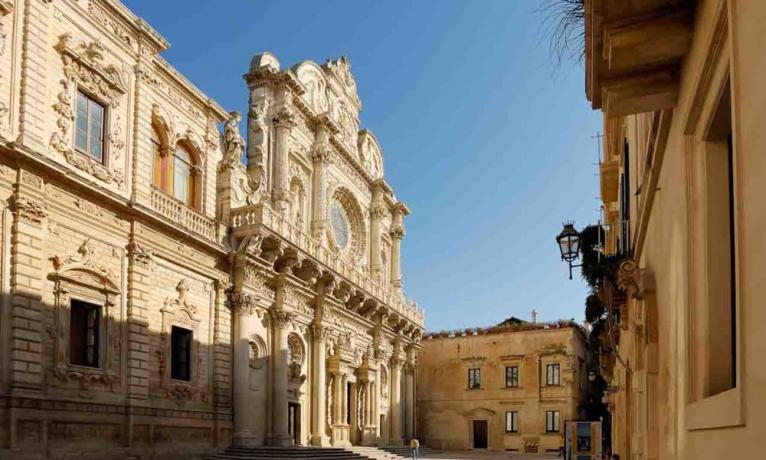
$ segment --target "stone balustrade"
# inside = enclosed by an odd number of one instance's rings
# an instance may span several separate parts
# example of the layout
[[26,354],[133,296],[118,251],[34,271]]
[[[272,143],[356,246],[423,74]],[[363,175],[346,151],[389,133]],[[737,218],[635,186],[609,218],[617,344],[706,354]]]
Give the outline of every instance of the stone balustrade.
[[184,203],[155,188],[152,188],[151,202],[153,210],[186,229],[203,237],[210,240],[217,240],[217,232],[218,226],[215,220],[201,214],[195,211]]
[[231,227],[234,232],[249,227],[261,225],[267,228],[304,252],[329,269],[340,275],[347,281],[389,307],[404,318],[417,324],[423,324],[424,318],[424,312],[414,303],[402,297],[399,292],[377,282],[367,273],[342,258],[328,247],[322,245],[307,233],[273,210],[267,205],[260,204],[238,208],[231,211]]

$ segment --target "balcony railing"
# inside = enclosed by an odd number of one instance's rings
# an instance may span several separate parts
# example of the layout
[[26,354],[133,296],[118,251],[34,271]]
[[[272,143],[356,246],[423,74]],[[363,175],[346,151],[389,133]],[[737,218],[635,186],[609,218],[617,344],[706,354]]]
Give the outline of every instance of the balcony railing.
[[366,272],[346,261],[333,251],[322,245],[307,233],[271,209],[268,205],[259,204],[239,208],[231,211],[231,226],[233,230],[244,227],[259,225],[263,225],[302,250],[322,264],[340,275],[353,284],[370,294],[405,318],[422,326],[424,318],[423,310],[416,305],[413,301],[403,298],[400,293],[374,279]]
[[216,240],[216,230],[217,226],[215,220],[201,214],[195,211],[184,203],[179,201],[156,188],[152,188],[151,203],[154,210],[158,213],[192,232],[210,240]]

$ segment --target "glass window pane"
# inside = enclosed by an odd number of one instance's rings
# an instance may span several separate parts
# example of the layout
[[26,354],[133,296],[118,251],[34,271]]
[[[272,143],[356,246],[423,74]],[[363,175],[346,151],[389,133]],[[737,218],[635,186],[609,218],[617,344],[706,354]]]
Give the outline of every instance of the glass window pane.
[[174,197],[188,205],[189,203],[189,187],[190,169],[189,165],[177,157],[176,156],[174,164]]
[[[78,125],[76,132],[75,147],[77,148],[75,149],[85,152],[87,151],[87,133],[85,130],[81,130]],[[78,121],[79,123],[79,118]]]
[[102,162],[103,158],[102,145],[102,140],[96,137],[91,137],[90,144],[90,156],[95,160]]

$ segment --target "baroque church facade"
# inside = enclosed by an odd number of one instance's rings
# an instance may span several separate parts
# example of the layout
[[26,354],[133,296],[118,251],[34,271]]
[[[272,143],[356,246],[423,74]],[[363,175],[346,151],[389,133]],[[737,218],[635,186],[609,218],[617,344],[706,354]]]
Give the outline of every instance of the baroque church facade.
[[320,65],[309,60],[286,69],[268,52],[254,57],[244,78],[249,97],[245,138],[240,133],[240,114],[227,112],[159,56],[169,45],[157,32],[116,0],[0,0],[0,458],[140,457],[185,457],[230,446],[287,445],[345,446],[401,444],[415,435],[415,369],[424,325],[423,311],[403,296],[401,250],[407,206],[398,200],[384,177],[383,153],[372,131],[359,129],[360,102],[348,60],[341,58]]

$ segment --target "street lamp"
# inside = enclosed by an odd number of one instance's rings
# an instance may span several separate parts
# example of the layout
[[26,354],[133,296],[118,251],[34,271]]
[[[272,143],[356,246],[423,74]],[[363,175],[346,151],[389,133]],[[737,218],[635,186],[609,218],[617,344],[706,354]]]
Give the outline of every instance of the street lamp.
[[574,223],[572,221],[563,223],[563,230],[556,238],[561,254],[562,260],[567,262],[569,266],[569,279],[572,280],[572,267],[579,267],[582,265],[573,265],[573,262],[579,258],[580,246],[580,235],[574,227]]

